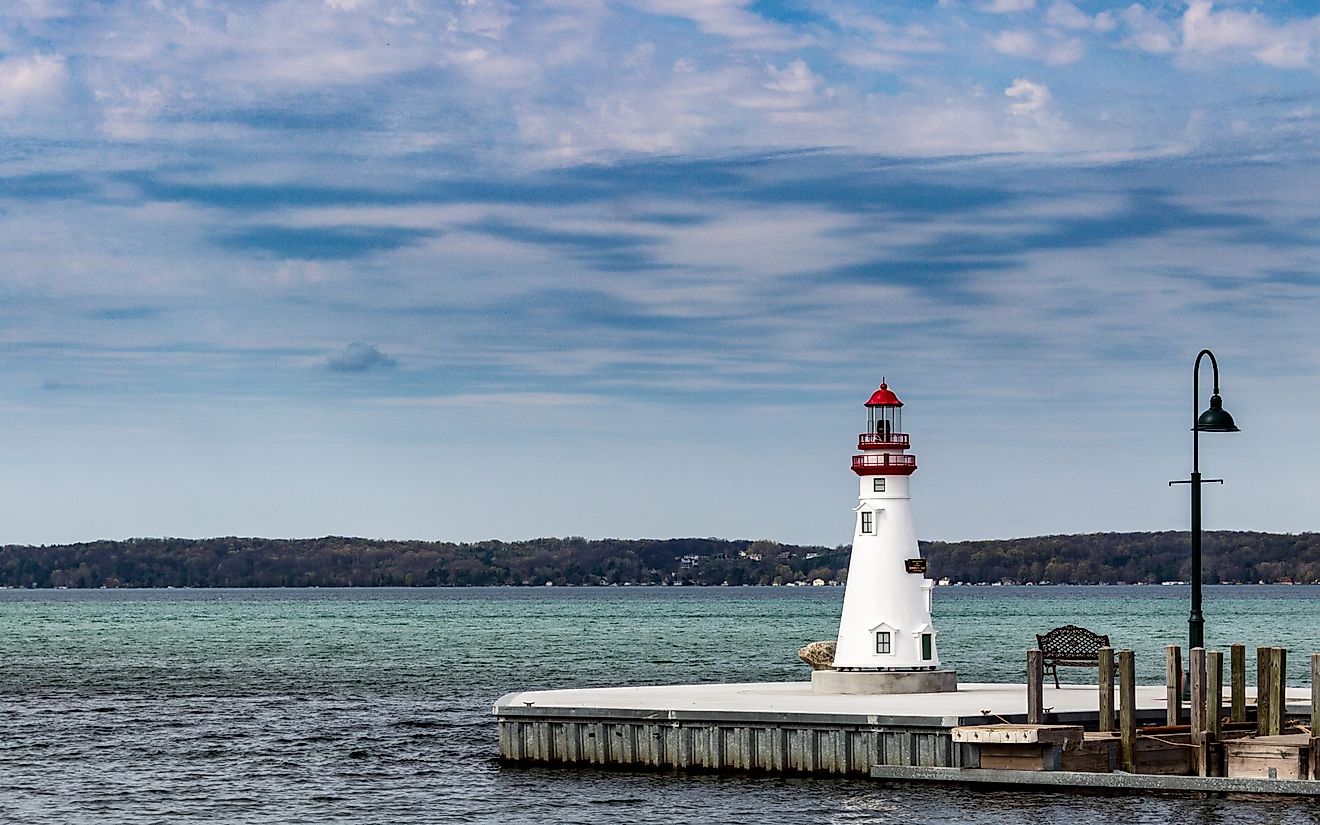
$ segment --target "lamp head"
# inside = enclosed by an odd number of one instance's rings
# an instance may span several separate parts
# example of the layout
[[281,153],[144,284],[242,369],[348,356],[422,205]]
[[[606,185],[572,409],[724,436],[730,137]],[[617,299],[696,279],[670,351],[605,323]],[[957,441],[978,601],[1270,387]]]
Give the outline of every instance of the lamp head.
[[1223,409],[1221,396],[1216,393],[1211,396],[1209,409],[1200,414],[1193,429],[1199,432],[1240,432],[1239,428],[1235,424],[1231,415]]

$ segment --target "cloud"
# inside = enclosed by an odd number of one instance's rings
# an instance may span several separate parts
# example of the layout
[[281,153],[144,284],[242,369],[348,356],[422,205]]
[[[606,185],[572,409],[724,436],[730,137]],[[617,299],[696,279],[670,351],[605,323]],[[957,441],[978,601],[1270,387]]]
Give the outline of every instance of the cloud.
[[1024,78],[1016,78],[1010,87],[1003,92],[1006,96],[1015,100],[1009,107],[1010,111],[1015,115],[1025,115],[1035,113],[1042,109],[1049,103],[1050,95],[1048,87],[1043,84],[1034,82]]
[[1109,11],[1100,12],[1092,16],[1087,14],[1071,3],[1064,0],[1060,0],[1051,5],[1046,14],[1045,19],[1047,23],[1064,29],[1105,33],[1112,31],[1117,25]]
[[725,38],[736,48],[788,48],[806,42],[804,38],[748,10],[744,0],[634,0],[636,5],[652,14],[686,18],[694,22],[704,33]]
[[1036,5],[1035,0],[986,0],[981,5],[981,9],[986,12],[999,14],[1023,12],[1033,10]]
[[1244,11],[1233,9],[1215,12],[1211,0],[1191,0],[1182,18],[1182,45],[1185,53],[1218,57],[1229,60],[1240,60],[1244,52],[1265,65],[1283,68],[1301,68],[1310,65],[1313,53],[1320,38],[1320,17],[1276,26],[1258,10]]
[[1020,29],[1000,31],[990,37],[991,48],[1000,53],[1044,62],[1051,65],[1064,65],[1076,62],[1083,57],[1085,50],[1081,40],[1077,38],[1068,38],[1053,34],[1041,36],[1029,31]]
[[839,58],[848,64],[864,68],[892,70],[909,63],[918,55],[941,53],[946,47],[941,32],[922,22],[896,24],[877,16],[869,5],[853,5],[841,2],[829,3],[824,10],[832,24],[840,28],[842,41],[836,50]]
[[[808,4],[778,0],[644,0],[615,3],[520,4],[505,2],[420,4],[381,0],[325,0],[298,4],[272,0],[229,7],[158,4],[96,4],[87,14],[36,22],[0,37],[0,52],[10,61],[44,55],[64,67],[58,110],[68,122],[109,143],[151,141],[163,154],[225,152],[228,147],[291,155],[271,168],[275,176],[330,153],[382,159],[425,159],[416,169],[460,174],[475,164],[541,167],[615,161],[627,155],[718,155],[750,149],[827,147],[900,156],[1031,151],[1157,152],[1199,150],[1214,142],[1240,143],[1226,128],[1188,141],[1180,130],[1189,113],[1141,101],[1176,94],[1177,68],[1121,66],[1103,45],[1123,44],[1152,53],[1175,54],[1183,8],[1164,3],[1113,5],[1067,0],[884,4],[847,0]],[[1085,97],[1080,76],[1040,78],[1054,89],[1061,119],[1088,126],[1075,132],[1025,136],[1005,121],[986,90],[1007,83],[999,53],[1054,66],[1081,65],[1099,82],[1134,91],[1130,96]],[[1257,28],[1305,41],[1310,21],[1262,5]],[[263,195],[292,202],[316,189],[356,188],[342,177],[307,175],[290,192]],[[1285,143],[1268,125],[1236,113],[1254,135]],[[1187,53],[1206,63],[1228,59],[1232,48]],[[238,197],[260,195],[234,175],[226,182]],[[1262,44],[1254,50],[1277,62],[1290,59]]]
[[32,108],[43,108],[54,104],[63,93],[68,76],[64,58],[58,55],[37,54],[29,56],[10,56],[0,60],[0,117],[14,117]]
[[396,359],[382,353],[376,346],[354,341],[338,353],[330,355],[325,362],[325,366],[332,371],[350,373],[365,372],[373,370],[393,368],[397,363]]
[[1129,34],[1122,41],[1123,45],[1153,54],[1166,54],[1173,51],[1177,44],[1177,31],[1157,14],[1138,4],[1134,3],[1121,12],[1121,18]]
[[767,89],[789,95],[802,95],[814,92],[821,82],[820,77],[813,73],[806,62],[800,59],[794,59],[783,70],[770,65],[766,68],[771,79],[766,84]]
[[74,12],[71,7],[72,0],[7,0],[5,12],[12,19],[34,21],[71,16]]

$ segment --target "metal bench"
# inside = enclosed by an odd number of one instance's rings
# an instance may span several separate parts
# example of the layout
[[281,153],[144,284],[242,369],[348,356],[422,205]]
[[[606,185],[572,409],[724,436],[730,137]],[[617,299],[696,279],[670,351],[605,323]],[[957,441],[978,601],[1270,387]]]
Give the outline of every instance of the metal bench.
[[1050,630],[1044,634],[1037,634],[1038,647],[1042,652],[1044,671],[1053,676],[1056,688],[1060,687],[1057,666],[1099,667],[1099,648],[1111,646],[1108,635],[1097,634],[1087,629],[1073,625],[1067,625]]

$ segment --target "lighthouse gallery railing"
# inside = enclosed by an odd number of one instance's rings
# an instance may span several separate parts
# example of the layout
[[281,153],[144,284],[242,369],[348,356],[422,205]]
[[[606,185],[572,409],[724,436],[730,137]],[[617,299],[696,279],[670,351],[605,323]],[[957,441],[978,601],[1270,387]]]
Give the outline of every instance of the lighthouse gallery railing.
[[858,449],[908,449],[910,445],[909,435],[905,433],[891,433],[887,434],[875,433],[861,433],[858,438]]
[[861,455],[853,456],[852,463],[853,469],[885,466],[912,467],[916,465],[916,457],[912,455],[897,455],[881,454],[879,455]]

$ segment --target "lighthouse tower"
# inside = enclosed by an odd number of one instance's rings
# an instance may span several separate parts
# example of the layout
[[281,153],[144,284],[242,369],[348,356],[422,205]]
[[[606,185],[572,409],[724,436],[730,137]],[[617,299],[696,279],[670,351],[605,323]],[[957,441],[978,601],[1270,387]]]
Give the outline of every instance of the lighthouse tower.
[[813,672],[813,691],[839,693],[906,693],[956,691],[956,673],[939,669],[937,634],[931,619],[932,581],[925,577],[926,563],[919,551],[911,509],[908,481],[917,468],[915,456],[908,453],[911,439],[901,428],[902,402],[884,381],[866,403],[868,430],[858,436],[858,454],[852,457],[852,468],[859,478],[859,503],[855,509],[855,529],[833,669]]

